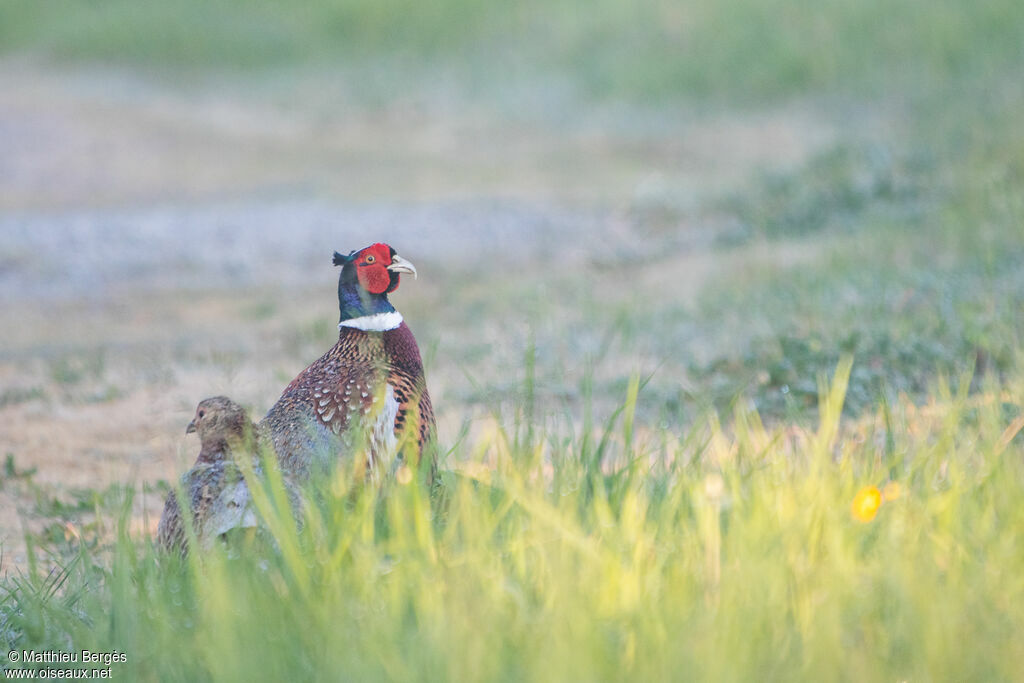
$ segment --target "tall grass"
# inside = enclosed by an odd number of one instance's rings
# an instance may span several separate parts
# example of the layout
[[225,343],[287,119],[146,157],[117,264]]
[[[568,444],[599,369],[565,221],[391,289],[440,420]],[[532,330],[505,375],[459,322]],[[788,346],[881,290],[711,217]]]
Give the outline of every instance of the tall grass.
[[[58,574],[29,573],[5,584],[2,630],[10,648],[124,651],[128,663],[111,665],[121,680],[332,680],[345,679],[490,680],[810,679],[819,680],[1007,680],[1017,678],[1024,649],[1024,552],[1018,540],[1024,524],[1024,469],[1020,379],[970,395],[966,376],[955,390],[940,382],[924,407],[900,401],[854,422],[841,422],[843,396],[851,365],[845,360],[821,389],[820,422],[816,430],[767,429],[753,413],[737,411],[729,430],[713,421],[685,436],[643,429],[633,419],[642,384],[634,380],[620,412],[592,439],[551,428],[528,437],[526,426],[495,429],[460,449],[437,497],[415,483],[393,485],[387,496],[349,490],[342,477],[324,502],[307,505],[307,522],[301,531],[277,511],[287,509],[274,485],[255,497],[275,541],[261,548],[243,540],[181,563],[156,556],[148,539],[131,537],[124,526],[105,559],[85,551]],[[870,522],[854,517],[850,506],[859,489],[882,487],[887,498]]]

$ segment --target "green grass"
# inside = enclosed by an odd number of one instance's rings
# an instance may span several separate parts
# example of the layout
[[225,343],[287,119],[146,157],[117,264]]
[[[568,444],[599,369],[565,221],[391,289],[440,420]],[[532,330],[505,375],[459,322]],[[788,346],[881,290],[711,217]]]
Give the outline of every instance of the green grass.
[[[635,381],[618,417],[599,441],[555,429],[543,434],[497,432],[458,447],[463,467],[447,474],[440,503],[416,484],[396,485],[381,503],[374,494],[339,495],[309,508],[302,533],[276,514],[269,500],[258,501],[271,522],[279,551],[215,553],[183,564],[156,557],[148,539],[130,538],[125,530],[102,561],[85,549],[58,574],[30,573],[7,580],[0,608],[0,630],[12,648],[127,652],[128,663],[111,665],[116,679],[129,680],[358,679],[481,680],[764,679],[1013,680],[1024,648],[1024,556],[1017,538],[1023,521],[1024,457],[1019,380],[969,396],[965,379],[955,391],[938,384],[926,410],[904,402],[854,423],[839,422],[849,366],[845,360],[823,390],[820,425],[801,434],[763,428],[755,413],[736,413],[733,429],[698,428],[683,442],[635,429],[633,417],[644,392]],[[853,519],[850,505],[859,488],[890,482],[901,488],[870,523]]]
[[[900,392],[922,399],[937,374],[955,375],[973,368],[981,375],[1002,376],[1016,367],[1024,331],[1019,313],[1024,297],[1024,278],[1019,267],[1024,254],[1020,240],[1006,233],[997,252],[986,246],[943,245],[942,236],[921,227],[933,240],[923,239],[920,232],[909,235],[890,229],[838,240],[839,246],[812,265],[750,274],[741,285],[726,285],[703,295],[696,318],[725,335],[732,334],[746,340],[705,363],[692,363],[690,370],[702,389],[722,409],[741,392],[750,395],[764,414],[795,418],[814,407],[816,396],[815,375],[834,365],[842,353],[854,354],[858,360],[847,399],[850,414],[857,414]],[[751,326],[751,320],[767,323]]]
[[[986,0],[979,2],[913,0],[803,3],[786,0],[735,0],[681,3],[662,0],[581,2],[524,0],[514,3],[443,0],[439,2],[322,0],[296,5],[278,0],[242,3],[194,0],[104,0],[82,4],[40,0],[5,3],[0,10],[0,51],[27,52],[64,59],[190,68],[221,67],[250,69],[299,64],[339,64],[373,71],[379,79],[381,62],[411,73],[412,82],[438,68],[455,68],[474,90],[492,91],[524,77],[564,83],[586,96],[620,98],[643,102],[691,95],[732,100],[774,99],[812,91],[890,93],[913,90],[967,74],[1010,74],[1020,58],[1024,10],[1016,0]],[[409,84],[398,78],[396,88]]]

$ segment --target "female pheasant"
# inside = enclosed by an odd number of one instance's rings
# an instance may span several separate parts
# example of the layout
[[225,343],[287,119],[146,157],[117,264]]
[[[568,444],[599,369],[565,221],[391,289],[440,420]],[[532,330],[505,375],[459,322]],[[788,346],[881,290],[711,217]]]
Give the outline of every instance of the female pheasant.
[[346,459],[375,478],[390,472],[399,457],[421,462],[426,454],[427,474],[432,480],[436,464],[433,444],[436,428],[418,346],[410,329],[387,296],[398,287],[401,273],[416,275],[416,268],[387,244],[377,243],[344,256],[335,251],[333,264],[342,266],[338,288],[340,314],[338,343],[293,379],[259,425],[272,440],[283,471],[300,480],[308,477],[312,468],[323,469]]
[[[196,463],[181,479],[181,493],[190,510],[193,527],[200,547],[208,547],[217,538],[232,529],[254,527],[258,524],[251,506],[249,491],[240,471],[233,460],[233,451],[251,449],[255,428],[242,407],[227,397],[219,396],[202,400],[198,405],[195,416],[186,429],[186,433],[197,433],[202,445]],[[158,529],[158,546],[167,551],[187,552],[185,525],[177,491],[171,491],[168,495]]]

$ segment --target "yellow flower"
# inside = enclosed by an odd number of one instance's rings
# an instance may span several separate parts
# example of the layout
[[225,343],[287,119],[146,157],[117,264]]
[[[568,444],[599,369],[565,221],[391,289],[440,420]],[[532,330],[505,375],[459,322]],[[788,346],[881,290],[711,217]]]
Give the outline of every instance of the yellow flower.
[[887,502],[895,500],[901,496],[902,490],[900,484],[894,481],[887,482],[882,490],[882,494],[885,502]]
[[873,520],[883,500],[882,494],[876,486],[869,486],[861,489],[856,495],[853,500],[851,508],[852,514],[855,519],[861,522],[869,522]]

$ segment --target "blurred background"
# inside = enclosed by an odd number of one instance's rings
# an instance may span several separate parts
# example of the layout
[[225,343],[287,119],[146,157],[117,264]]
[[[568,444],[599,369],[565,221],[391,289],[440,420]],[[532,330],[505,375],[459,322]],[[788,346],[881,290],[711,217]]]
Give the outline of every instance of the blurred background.
[[941,375],[995,382],[1018,366],[1024,311],[1024,4],[1016,0],[819,0],[735,0],[357,1],[98,0],[84,4],[36,0],[0,4],[0,453],[5,460],[0,498],[0,538],[5,566],[22,560],[24,539],[91,533],[89,513],[121,487],[135,488],[138,526],[154,528],[167,487],[193,461],[199,445],[183,432],[199,399],[228,393],[262,416],[292,377],[334,343],[337,310],[331,254],[386,240],[420,269],[392,297],[421,342],[443,443],[523,409],[526,386],[537,425],[605,416],[623,400],[630,375],[647,377],[638,414],[645,428],[681,438],[694,421],[752,402],[766,420],[813,421],[819,379],[846,352],[856,359],[846,411],[853,417],[898,394],[921,397]]

